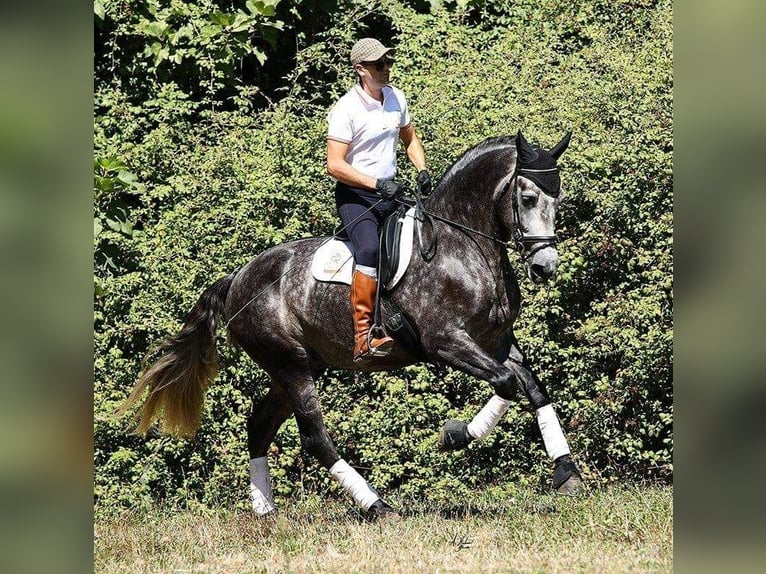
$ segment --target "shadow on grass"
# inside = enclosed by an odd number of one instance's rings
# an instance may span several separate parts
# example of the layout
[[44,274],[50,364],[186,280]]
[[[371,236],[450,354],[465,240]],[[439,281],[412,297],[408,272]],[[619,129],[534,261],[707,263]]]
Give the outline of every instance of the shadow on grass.
[[[546,497],[542,500],[536,501],[520,501],[515,504],[480,505],[472,504],[428,504],[422,503],[395,505],[394,508],[402,519],[430,517],[437,517],[449,520],[464,520],[473,518],[492,519],[524,514],[533,515],[551,515],[559,512],[555,497]],[[365,523],[373,523],[391,519],[386,517],[382,518],[354,507],[349,507],[344,514],[344,518],[352,522]]]

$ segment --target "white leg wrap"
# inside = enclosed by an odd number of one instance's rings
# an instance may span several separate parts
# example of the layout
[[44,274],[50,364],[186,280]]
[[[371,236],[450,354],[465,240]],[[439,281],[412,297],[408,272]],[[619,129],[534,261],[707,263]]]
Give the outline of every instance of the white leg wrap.
[[540,408],[536,411],[538,424],[541,432],[545,448],[548,455],[553,461],[561,456],[570,454],[570,450],[562,429],[552,404],[550,404]]
[[340,458],[330,469],[331,475],[340,482],[341,486],[347,491],[358,505],[364,510],[368,510],[380,497],[372,487],[344,460]]
[[253,509],[258,515],[264,515],[276,509],[275,506],[269,473],[268,460],[266,456],[250,460],[250,488],[249,486],[250,498]]
[[511,402],[502,398],[497,395],[493,395],[489,401],[468,425],[467,429],[469,434],[478,440],[482,440],[486,438],[493,429],[510,406]]

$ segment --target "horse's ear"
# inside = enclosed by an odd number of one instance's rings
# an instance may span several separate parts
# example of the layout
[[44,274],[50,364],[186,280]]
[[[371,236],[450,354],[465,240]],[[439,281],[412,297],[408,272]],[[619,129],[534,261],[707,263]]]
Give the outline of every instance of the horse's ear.
[[569,131],[559,143],[553,148],[549,152],[554,159],[558,159],[564,152],[567,148],[570,142],[572,134],[572,131]]
[[519,130],[516,137],[517,155],[520,164],[527,164],[535,160],[538,155],[523,136],[521,130]]

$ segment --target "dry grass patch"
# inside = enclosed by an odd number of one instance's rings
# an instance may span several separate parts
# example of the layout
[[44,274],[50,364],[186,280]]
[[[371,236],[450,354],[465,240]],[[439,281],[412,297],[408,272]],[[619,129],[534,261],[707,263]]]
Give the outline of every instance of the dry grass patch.
[[178,512],[160,511],[142,515],[127,513],[119,517],[97,520],[94,564],[96,573],[166,573],[185,572],[210,573],[351,572],[380,573],[407,572],[672,572],[672,490],[668,488],[612,488],[572,498],[521,491],[500,498],[484,494],[473,504],[447,508],[421,504],[403,505],[405,516],[401,521],[367,522],[344,501],[338,502],[309,497],[286,504],[278,518],[258,519],[246,511],[198,509]]

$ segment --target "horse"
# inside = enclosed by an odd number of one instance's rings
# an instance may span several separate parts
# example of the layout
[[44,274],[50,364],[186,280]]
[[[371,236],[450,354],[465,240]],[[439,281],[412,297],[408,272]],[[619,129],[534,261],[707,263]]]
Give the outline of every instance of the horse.
[[292,415],[296,416],[302,449],[330,472],[361,509],[373,517],[398,514],[353,467],[340,458],[324,422],[315,382],[326,369],[390,370],[419,362],[446,365],[489,383],[495,394],[470,422],[449,419],[440,431],[439,449],[458,450],[486,437],[521,390],[534,408],[546,451],[554,464],[552,486],[557,493],[576,494],[583,482],[544,384],[534,374],[514,335],[513,326],[521,306],[520,288],[509,261],[509,242],[520,250],[528,279],[537,284],[551,279],[557,268],[555,217],[562,195],[557,161],[570,143],[571,131],[550,150],[529,144],[520,131],[514,136],[492,137],[467,150],[447,171],[421,206],[429,218],[434,250],[427,256],[413,256],[409,269],[394,290],[380,295],[413,321],[419,338],[417,352],[398,343],[387,356],[370,358],[361,365],[353,361],[353,331],[348,285],[316,282],[305,262],[328,237],[300,239],[272,247],[205,289],[180,331],[159,345],[160,359],[144,369],[118,414],[125,415],[138,404],[136,433],[144,434],[159,420],[163,432],[177,436],[192,436],[200,424],[205,390],[217,374],[216,328],[226,319],[230,341],[240,346],[269,376],[270,388],[262,399],[255,402],[247,420],[247,440],[250,459],[250,502],[258,516],[276,512],[266,454],[280,426]]

